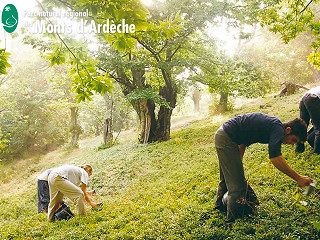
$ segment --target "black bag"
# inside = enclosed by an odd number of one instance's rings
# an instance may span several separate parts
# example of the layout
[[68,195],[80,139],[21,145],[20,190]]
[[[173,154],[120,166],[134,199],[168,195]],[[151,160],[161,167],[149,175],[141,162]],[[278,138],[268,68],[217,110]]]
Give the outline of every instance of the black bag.
[[[232,211],[234,219],[239,218],[241,218],[247,215],[256,213],[256,209],[259,204],[259,201],[254,191],[248,183],[247,185],[246,193],[245,197],[238,199],[233,207]],[[227,206],[228,202],[228,192],[226,192],[223,197],[222,202],[224,206]]]
[[57,205],[56,210],[53,217],[53,221],[68,220],[73,217],[74,217],[74,215],[71,211],[69,207],[63,202]]

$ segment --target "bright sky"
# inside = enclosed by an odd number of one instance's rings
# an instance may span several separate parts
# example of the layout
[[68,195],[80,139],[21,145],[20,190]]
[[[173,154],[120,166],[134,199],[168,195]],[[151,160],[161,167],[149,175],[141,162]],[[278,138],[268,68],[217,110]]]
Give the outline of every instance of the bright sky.
[[[234,53],[238,44],[238,35],[239,33],[237,29],[231,28],[228,29],[226,23],[222,22],[220,26],[218,27],[209,26],[207,29],[207,32],[209,36],[218,40],[218,50],[223,51],[230,56],[233,56]],[[140,0],[147,8],[152,9],[152,7],[155,3],[157,1],[153,0]],[[163,2],[167,0],[156,0]]]
[[209,26],[207,30],[207,32],[209,36],[218,40],[217,46],[219,51],[224,51],[227,55],[232,56],[233,56],[238,45],[239,37],[239,30],[234,28],[229,28],[228,30],[227,24],[222,22],[220,26]]
[[[153,7],[151,6],[156,3],[155,2],[154,0],[140,0],[144,5],[148,7]],[[160,2],[164,2],[167,0],[156,0]]]

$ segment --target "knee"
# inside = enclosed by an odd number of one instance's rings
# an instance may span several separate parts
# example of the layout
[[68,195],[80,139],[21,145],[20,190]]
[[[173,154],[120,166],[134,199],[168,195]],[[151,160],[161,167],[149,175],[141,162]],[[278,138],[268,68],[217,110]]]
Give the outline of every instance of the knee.
[[79,191],[77,195],[76,195],[74,199],[76,202],[83,201],[84,201],[85,197],[84,198],[84,194],[81,190],[81,192]]
[[84,200],[85,196],[84,198],[84,193],[82,191],[80,194],[80,199]]

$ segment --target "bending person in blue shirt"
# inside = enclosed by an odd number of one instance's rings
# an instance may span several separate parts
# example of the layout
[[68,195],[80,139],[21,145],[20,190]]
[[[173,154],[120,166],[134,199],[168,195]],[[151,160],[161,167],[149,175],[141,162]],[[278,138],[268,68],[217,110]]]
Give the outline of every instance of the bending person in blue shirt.
[[[215,133],[215,145],[219,160],[220,174],[220,179],[215,206],[215,209],[222,211],[227,211],[227,222],[233,222],[235,219],[243,217],[245,213],[249,213],[248,208],[254,211],[258,201],[254,192],[248,184],[245,178],[242,161],[246,147],[254,143],[264,143],[268,144],[269,152],[269,157],[271,161],[276,168],[296,181],[299,186],[307,186],[311,183],[312,179],[306,176],[301,175],[291,168],[281,154],[281,144],[289,144],[293,145],[297,143],[306,141],[307,135],[307,127],[304,121],[300,119],[296,119],[286,123],[282,123],[278,118],[269,116],[261,113],[250,113],[237,116],[224,123]],[[222,203],[223,196],[228,191],[227,206]]]

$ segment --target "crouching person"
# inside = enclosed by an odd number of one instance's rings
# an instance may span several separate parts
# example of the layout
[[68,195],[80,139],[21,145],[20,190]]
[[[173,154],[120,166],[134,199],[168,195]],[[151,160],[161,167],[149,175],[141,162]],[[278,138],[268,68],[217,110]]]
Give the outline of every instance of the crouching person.
[[[48,209],[48,221],[52,221],[52,220],[57,204],[63,202],[63,197],[66,196],[73,201],[76,206],[79,215],[86,215],[85,201],[87,201],[93,208],[97,207],[97,204],[91,201],[88,195],[86,188],[88,184],[88,179],[92,174],[92,167],[86,164],[80,167],[69,165],[65,165],[52,169],[48,177],[48,180],[50,192],[50,201]],[[77,187],[81,184],[81,188]]]
[[[307,127],[304,121],[300,119],[296,119],[286,123],[282,123],[278,118],[269,116],[261,113],[250,113],[234,117],[222,125],[215,134],[215,145],[218,155],[220,171],[220,179],[215,206],[215,209],[222,211],[227,211],[227,222],[233,222],[235,219],[243,217],[245,212],[249,213],[253,211],[248,211],[248,207],[254,210],[255,205],[259,203],[254,192],[247,182],[245,178],[242,160],[246,147],[254,143],[267,143],[269,146],[269,157],[271,161],[276,168],[296,181],[299,186],[306,186],[310,184],[312,180],[311,178],[298,174],[295,170],[291,168],[281,154],[281,144],[289,144],[293,145],[297,143],[306,141],[307,135]],[[227,207],[223,203],[223,197],[228,191],[227,202]]]

